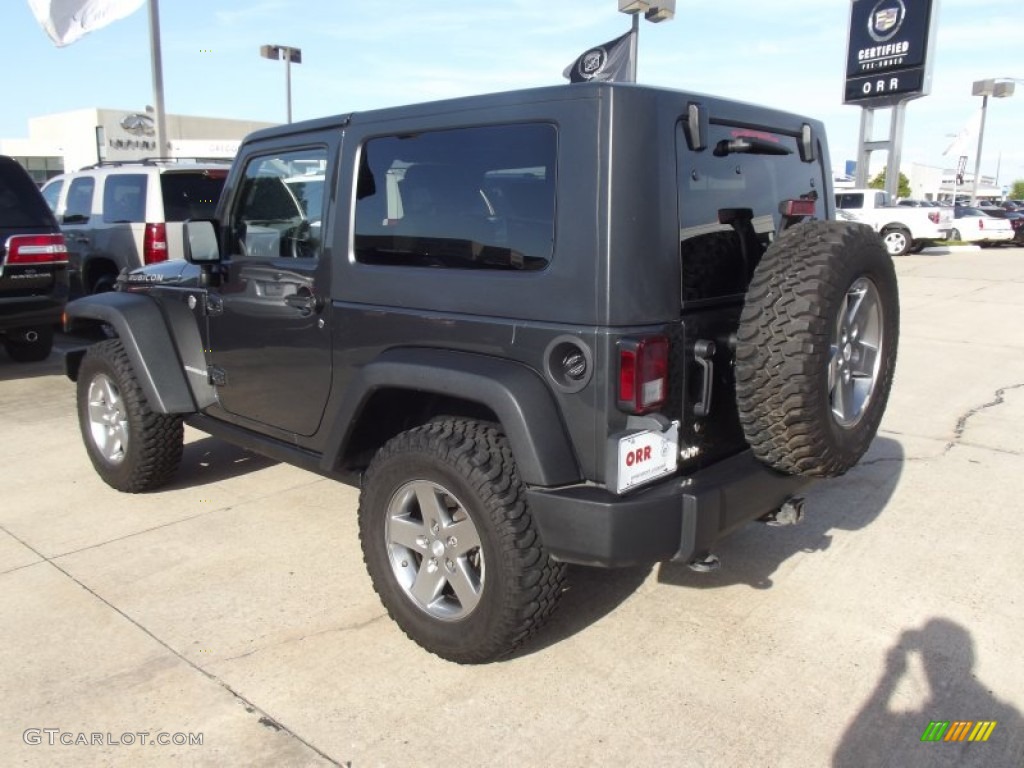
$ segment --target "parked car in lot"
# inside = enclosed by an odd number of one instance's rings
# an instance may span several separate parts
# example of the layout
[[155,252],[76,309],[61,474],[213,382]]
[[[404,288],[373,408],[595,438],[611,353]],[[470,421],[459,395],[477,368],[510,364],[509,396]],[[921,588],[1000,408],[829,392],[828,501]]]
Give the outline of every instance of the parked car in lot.
[[938,202],[934,201],[906,198],[898,201],[896,205],[907,207],[923,207],[927,208],[936,207],[942,207]]
[[1014,231],[1013,243],[1017,244],[1024,244],[1024,210],[1019,210],[1013,207],[997,206],[987,206],[979,206],[979,209],[986,214],[995,218],[1007,220],[1010,224]]
[[1008,220],[992,217],[979,208],[967,206],[957,206],[954,210],[954,228],[951,233],[950,239],[976,244],[983,247],[1000,244],[1008,244],[1014,240],[1014,229]]
[[42,188],[43,196],[56,215],[68,241],[72,294],[77,295],[111,290],[120,271],[166,260],[183,258],[181,240],[182,222],[191,218],[208,218],[213,215],[229,166],[226,162],[201,163],[170,160],[104,163],[55,177]]
[[52,348],[54,326],[59,323],[68,296],[67,247],[56,220],[29,174],[12,158],[0,155],[0,337],[9,356],[20,363],[46,359]]
[[929,208],[917,209],[911,206],[892,206],[887,192],[871,188],[837,190],[835,194],[836,208],[844,210],[860,221],[871,226],[882,238],[890,255],[899,256],[909,252],[916,253],[937,241],[947,239],[952,223],[952,217],[947,209]]

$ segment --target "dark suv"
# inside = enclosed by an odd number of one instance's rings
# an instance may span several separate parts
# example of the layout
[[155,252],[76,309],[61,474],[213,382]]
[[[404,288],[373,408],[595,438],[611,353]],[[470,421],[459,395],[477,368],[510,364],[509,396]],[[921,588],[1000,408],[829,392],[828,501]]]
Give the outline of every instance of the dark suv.
[[883,415],[895,362],[899,314],[894,268],[878,236],[865,226],[834,222],[831,174],[823,126],[807,118],[700,95],[629,85],[593,83],[508,93],[326,118],[258,132],[243,141],[214,220],[186,224],[186,264],[166,264],[127,273],[116,291],[69,304],[70,332],[106,324],[117,336],[68,357],[68,374],[78,382],[80,425],[89,456],[106,483],[126,492],[146,491],[165,483],[180,463],[183,421],[255,451],[360,486],[360,538],[372,582],[391,616],[413,640],[446,659],[478,663],[506,655],[542,624],[562,591],[566,562],[610,567],[675,559],[708,570],[715,540],[752,519],[792,523],[802,515],[798,493],[813,479],[842,474],[864,454]]
[[28,173],[14,159],[0,155],[0,334],[9,357],[21,363],[46,359],[52,349],[55,326],[59,325],[63,309],[68,297],[67,249],[55,219]]

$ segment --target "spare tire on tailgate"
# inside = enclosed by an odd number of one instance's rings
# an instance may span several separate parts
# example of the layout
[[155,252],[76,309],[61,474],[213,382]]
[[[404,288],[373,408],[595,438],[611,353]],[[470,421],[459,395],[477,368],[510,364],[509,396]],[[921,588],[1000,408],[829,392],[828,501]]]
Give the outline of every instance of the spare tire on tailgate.
[[753,275],[738,328],[735,372],[737,404],[746,440],[759,460],[783,473],[819,477],[839,476],[856,464],[874,438],[887,403],[895,366],[899,327],[899,304],[895,270],[881,238],[865,225],[813,220],[793,227],[782,233],[765,252]]

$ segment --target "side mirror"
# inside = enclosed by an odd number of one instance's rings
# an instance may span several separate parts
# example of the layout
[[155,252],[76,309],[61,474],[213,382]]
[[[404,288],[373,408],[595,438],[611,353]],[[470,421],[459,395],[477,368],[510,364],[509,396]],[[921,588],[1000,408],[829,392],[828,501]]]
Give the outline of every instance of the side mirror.
[[202,266],[221,263],[221,257],[216,230],[212,221],[204,220],[194,220],[184,222],[183,250],[185,258],[188,262]]

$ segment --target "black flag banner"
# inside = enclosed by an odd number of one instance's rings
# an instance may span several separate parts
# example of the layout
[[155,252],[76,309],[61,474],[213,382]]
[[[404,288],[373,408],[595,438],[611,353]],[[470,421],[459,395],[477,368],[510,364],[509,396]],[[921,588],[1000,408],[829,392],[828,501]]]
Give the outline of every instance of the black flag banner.
[[633,82],[632,39],[632,30],[617,38],[592,48],[580,55],[562,74],[573,83],[596,81],[611,82]]

